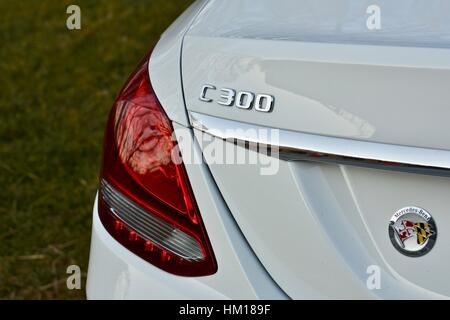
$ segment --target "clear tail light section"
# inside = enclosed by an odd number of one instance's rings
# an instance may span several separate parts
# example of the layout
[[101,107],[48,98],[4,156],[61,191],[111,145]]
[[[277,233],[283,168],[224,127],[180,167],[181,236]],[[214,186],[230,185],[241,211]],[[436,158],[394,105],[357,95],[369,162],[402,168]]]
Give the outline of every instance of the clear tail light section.
[[104,143],[104,150],[99,197],[99,216],[106,229],[115,239],[132,252],[154,265],[168,272],[183,276],[206,276],[217,272],[217,264],[192,191],[184,166],[180,159],[176,141],[171,123],[162,108],[151,86],[148,71],[148,56],[140,64],[135,72],[129,79],[116,100],[109,116]]

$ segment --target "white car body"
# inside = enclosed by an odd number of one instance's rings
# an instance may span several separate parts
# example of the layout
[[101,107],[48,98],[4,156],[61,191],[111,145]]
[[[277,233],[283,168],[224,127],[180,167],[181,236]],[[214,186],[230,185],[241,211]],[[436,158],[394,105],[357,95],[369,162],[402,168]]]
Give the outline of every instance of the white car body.
[[[215,274],[202,277],[187,277],[172,275],[139,258],[112,238],[102,225],[94,205],[92,241],[86,295],[91,299],[301,299],[437,299],[450,297],[450,278],[446,276],[450,266],[450,234],[446,228],[450,223],[450,177],[450,137],[448,123],[450,112],[450,4],[439,1],[377,1],[381,11],[381,30],[372,30],[366,25],[372,1],[341,0],[228,1],[196,1],[162,36],[149,59],[149,76],[156,94],[175,129],[189,128],[191,135],[184,141],[200,159],[205,147],[199,138],[202,131],[222,139],[212,125],[220,127],[276,128],[280,130],[280,144],[293,150],[307,150],[337,156],[336,162],[281,158],[276,175],[261,175],[260,165],[251,164],[229,165],[210,163],[184,164],[219,268]],[[439,229],[438,239],[430,252],[420,257],[405,256],[393,247],[387,232],[389,220],[397,210],[407,206],[417,206],[431,213]],[[268,113],[218,105],[221,87],[275,96],[273,111]],[[199,100],[201,89],[206,83],[217,88],[208,92],[211,102]],[[368,283],[373,270],[379,274],[379,285],[373,288]],[[378,166],[372,166],[363,160],[379,160]],[[391,167],[388,163],[402,164]]]

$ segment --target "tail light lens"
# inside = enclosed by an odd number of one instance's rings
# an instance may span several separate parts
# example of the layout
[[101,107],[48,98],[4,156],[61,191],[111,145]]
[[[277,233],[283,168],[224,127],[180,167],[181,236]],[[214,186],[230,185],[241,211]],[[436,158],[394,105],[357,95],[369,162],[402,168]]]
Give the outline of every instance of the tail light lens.
[[151,86],[148,73],[148,56],[140,64],[135,72],[129,79],[116,100],[109,116],[104,143],[104,152],[101,176],[99,204],[99,216],[106,229],[117,241],[142,258],[165,271],[182,276],[205,276],[217,272],[217,264],[183,165],[179,159],[179,154],[171,123],[162,108]]

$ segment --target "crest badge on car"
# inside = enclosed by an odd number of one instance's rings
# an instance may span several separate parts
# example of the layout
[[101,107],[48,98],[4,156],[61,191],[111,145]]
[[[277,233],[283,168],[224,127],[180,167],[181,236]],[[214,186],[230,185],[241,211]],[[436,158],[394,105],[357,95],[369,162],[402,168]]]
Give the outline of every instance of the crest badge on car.
[[414,257],[422,256],[429,252],[435,244],[437,237],[437,230],[435,222],[430,213],[420,207],[410,206],[398,210],[392,217],[390,221],[388,230],[390,239],[393,245],[398,251],[407,256]]

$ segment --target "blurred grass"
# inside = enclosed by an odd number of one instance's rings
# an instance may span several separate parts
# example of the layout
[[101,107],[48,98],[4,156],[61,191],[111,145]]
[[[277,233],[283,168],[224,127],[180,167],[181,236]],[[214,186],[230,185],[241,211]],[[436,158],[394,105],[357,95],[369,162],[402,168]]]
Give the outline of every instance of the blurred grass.
[[[84,283],[87,270],[91,227],[91,213],[97,185],[102,139],[106,116],[118,91],[139,60],[156,41],[161,33],[189,4],[191,0],[79,0],[75,2],[54,0],[1,0],[0,5],[0,299],[84,299]],[[66,29],[66,7],[73,3],[80,5],[82,13],[82,31],[70,31]],[[66,267],[71,264],[79,265],[83,273],[83,290],[67,290],[66,285]]]

